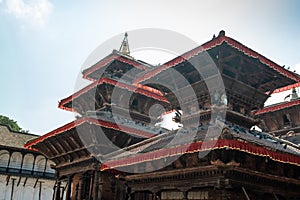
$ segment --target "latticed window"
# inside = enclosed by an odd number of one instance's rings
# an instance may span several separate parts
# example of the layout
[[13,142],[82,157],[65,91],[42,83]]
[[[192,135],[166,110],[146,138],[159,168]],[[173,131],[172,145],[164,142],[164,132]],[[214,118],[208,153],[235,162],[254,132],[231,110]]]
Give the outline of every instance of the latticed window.
[[[183,199],[184,197],[182,192],[180,191],[165,191],[161,192],[161,200],[174,200]],[[208,191],[203,191],[197,190],[199,191],[189,191],[188,194],[188,200],[208,200]]]
[[188,194],[188,199],[191,200],[208,200],[208,191],[189,191]]
[[184,198],[182,197],[184,197],[182,192],[180,191],[163,191],[161,194],[161,200],[177,200],[181,199],[180,200]]

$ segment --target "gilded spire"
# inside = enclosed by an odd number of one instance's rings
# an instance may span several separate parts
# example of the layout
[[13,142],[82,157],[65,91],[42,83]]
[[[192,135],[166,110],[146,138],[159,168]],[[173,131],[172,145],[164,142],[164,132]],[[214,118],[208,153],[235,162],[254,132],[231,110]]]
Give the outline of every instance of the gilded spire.
[[128,37],[127,39],[128,35],[127,32],[126,32],[122,43],[119,50],[122,54],[129,56],[130,56],[130,52],[129,48]]

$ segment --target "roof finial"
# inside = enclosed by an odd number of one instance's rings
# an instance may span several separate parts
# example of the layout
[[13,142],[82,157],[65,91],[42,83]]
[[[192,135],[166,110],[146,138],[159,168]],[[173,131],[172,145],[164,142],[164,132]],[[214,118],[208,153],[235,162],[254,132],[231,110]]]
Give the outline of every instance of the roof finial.
[[222,29],[219,33],[218,37],[221,36],[225,36],[225,31],[223,30]]
[[291,96],[291,100],[293,100],[298,99],[298,95],[295,87],[293,87]]
[[122,54],[129,56],[130,56],[130,52],[129,48],[128,37],[127,39],[128,35],[127,32],[126,32],[122,43],[119,50]]

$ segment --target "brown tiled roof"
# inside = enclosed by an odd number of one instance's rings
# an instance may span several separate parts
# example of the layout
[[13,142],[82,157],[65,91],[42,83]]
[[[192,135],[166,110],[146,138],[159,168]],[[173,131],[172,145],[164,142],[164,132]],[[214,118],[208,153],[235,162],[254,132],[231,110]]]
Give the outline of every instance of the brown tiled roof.
[[38,138],[38,136],[36,135],[26,133],[16,132],[13,131],[8,127],[4,125],[0,125],[0,146],[12,147],[17,148],[24,148],[24,144],[33,139]]

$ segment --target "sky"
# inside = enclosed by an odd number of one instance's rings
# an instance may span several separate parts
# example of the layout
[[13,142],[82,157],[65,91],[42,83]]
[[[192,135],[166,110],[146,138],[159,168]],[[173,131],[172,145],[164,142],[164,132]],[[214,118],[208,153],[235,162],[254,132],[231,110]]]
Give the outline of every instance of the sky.
[[[235,39],[281,65],[289,66],[293,69],[300,71],[300,1],[294,0],[253,0],[249,1],[231,0],[222,1],[218,0],[156,0],[146,1],[138,0],[116,1],[83,0],[75,1],[67,0],[63,1],[55,0],[0,0],[0,87],[1,93],[0,114],[5,115],[17,121],[22,128],[36,134],[42,135],[73,120],[75,114],[61,110],[57,106],[59,101],[74,93],[74,89],[83,64],[92,51],[106,41],[115,36],[128,31],[145,28],[167,29],[184,35],[200,45],[211,39],[214,34],[218,34],[220,30],[226,30],[226,35]],[[155,64],[162,62],[158,57]]]

